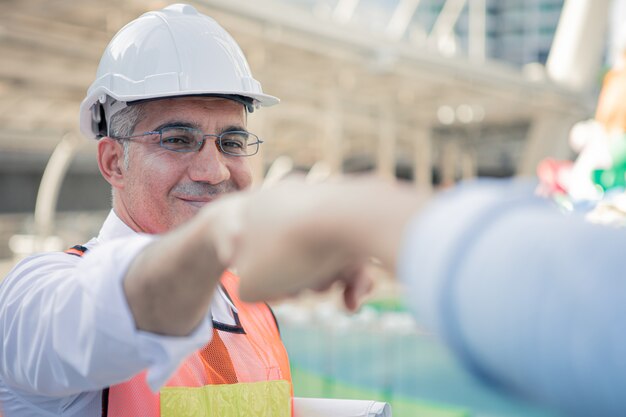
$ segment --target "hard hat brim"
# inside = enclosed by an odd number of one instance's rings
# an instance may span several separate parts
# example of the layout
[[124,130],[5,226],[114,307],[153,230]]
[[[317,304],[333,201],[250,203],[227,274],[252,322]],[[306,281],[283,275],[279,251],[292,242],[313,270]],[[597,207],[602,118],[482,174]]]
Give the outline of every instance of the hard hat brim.
[[[103,96],[112,98],[119,102],[128,103],[136,103],[161,99],[171,98],[196,97],[221,97],[237,101],[244,105],[248,111],[260,107],[269,107],[277,104],[281,101],[276,97],[266,94],[261,93],[239,92],[228,91],[220,92],[215,91],[207,92],[185,92],[180,94],[164,93],[162,95],[154,94],[147,98],[145,96],[129,95],[123,96],[115,95],[103,86],[91,92],[82,102],[80,108],[80,119],[79,123],[81,132],[87,139],[99,139],[104,136],[97,134],[93,126],[92,110],[93,106],[99,106],[99,98]],[[250,102],[245,101],[246,97]]]

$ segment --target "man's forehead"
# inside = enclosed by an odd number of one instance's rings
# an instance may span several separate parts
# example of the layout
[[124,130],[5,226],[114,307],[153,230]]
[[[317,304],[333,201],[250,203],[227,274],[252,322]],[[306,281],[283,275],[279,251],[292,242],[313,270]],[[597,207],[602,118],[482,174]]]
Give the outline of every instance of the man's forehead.
[[156,100],[144,103],[144,108],[142,120],[138,123],[141,125],[147,124],[151,129],[158,125],[177,122],[199,128],[207,127],[207,124],[217,124],[234,125],[239,124],[243,127],[245,127],[247,113],[244,105],[232,100],[215,97],[181,97]]
[[234,101],[219,97],[176,97],[145,102],[140,104],[143,106],[140,119],[134,129],[134,133],[157,129],[167,125],[180,125],[192,127],[208,132],[213,131],[222,131],[226,129],[246,129],[247,112],[243,105]]
[[153,108],[157,108],[161,110],[164,108],[176,109],[177,108],[187,108],[192,107],[200,109],[204,108],[210,110],[231,109],[245,111],[245,106],[240,102],[221,97],[189,96],[184,97],[174,97],[152,100],[145,103],[148,109]]

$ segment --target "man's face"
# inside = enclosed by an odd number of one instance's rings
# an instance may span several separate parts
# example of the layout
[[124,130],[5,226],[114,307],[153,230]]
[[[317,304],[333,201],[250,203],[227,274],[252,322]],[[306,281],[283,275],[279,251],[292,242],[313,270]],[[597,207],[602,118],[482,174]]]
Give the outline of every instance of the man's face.
[[[176,227],[196,214],[201,207],[217,198],[223,193],[244,189],[250,185],[252,178],[248,158],[231,156],[221,153],[215,143],[215,138],[208,137],[199,152],[179,153],[160,148],[157,135],[131,139],[128,166],[124,168],[124,184],[122,189],[118,188],[115,209],[117,214],[134,230],[149,233],[161,233]],[[245,130],[246,120],[244,106],[231,100],[212,98],[178,98],[153,101],[146,104],[145,114],[134,129],[134,134],[153,131],[165,126],[184,126],[197,128],[206,134],[218,134],[230,130]]]

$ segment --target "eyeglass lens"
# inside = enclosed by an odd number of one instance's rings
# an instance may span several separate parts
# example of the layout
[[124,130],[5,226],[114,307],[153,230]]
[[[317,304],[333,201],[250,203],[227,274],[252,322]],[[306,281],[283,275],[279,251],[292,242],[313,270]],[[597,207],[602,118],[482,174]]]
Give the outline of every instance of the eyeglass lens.
[[252,134],[244,131],[233,131],[225,132],[219,135],[204,135],[200,130],[183,127],[168,127],[161,130],[161,146],[169,150],[180,152],[192,152],[197,151],[201,148],[206,136],[214,136],[220,150],[226,154],[238,156],[246,156],[255,154],[258,151],[259,143],[258,139]]

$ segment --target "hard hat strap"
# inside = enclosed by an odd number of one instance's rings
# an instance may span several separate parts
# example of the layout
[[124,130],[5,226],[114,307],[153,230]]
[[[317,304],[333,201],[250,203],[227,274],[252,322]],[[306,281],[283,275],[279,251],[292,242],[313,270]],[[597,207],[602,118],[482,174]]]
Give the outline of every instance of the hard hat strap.
[[104,103],[102,98],[97,102],[101,104],[103,111],[104,109],[105,121],[106,125],[105,128],[106,136],[110,136],[110,121],[113,116],[117,113],[128,106],[126,102],[116,100],[109,96],[104,96]]

